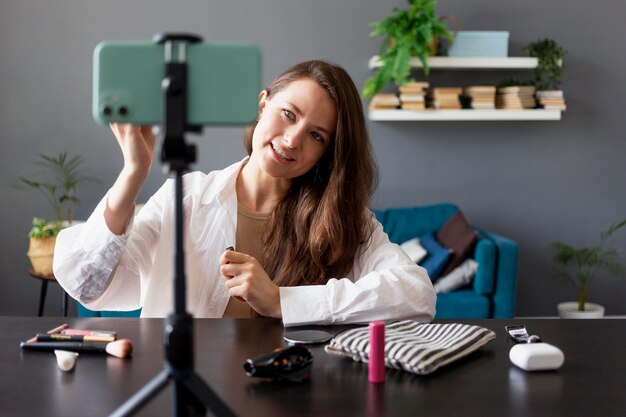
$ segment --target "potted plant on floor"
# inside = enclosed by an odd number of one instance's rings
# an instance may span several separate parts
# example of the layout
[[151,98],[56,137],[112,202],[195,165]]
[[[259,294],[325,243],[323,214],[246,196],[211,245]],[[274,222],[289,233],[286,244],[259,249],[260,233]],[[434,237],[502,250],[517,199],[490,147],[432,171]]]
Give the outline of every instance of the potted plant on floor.
[[35,189],[42,193],[54,211],[55,219],[47,221],[39,217],[33,219],[31,230],[29,234],[30,240],[28,253],[34,272],[40,275],[52,276],[52,264],[55,240],[60,230],[70,225],[73,220],[73,206],[80,202],[76,195],[77,187],[86,182],[100,182],[95,178],[81,175],[78,171],[84,159],[80,155],[69,157],[67,152],[62,152],[57,157],[40,154],[36,165],[45,171],[34,179],[20,177],[18,188],[25,189]]
[[576,285],[578,301],[559,303],[558,310],[561,318],[596,318],[604,316],[604,306],[587,302],[587,296],[590,283],[602,270],[621,277],[626,276],[624,270],[617,260],[620,250],[616,247],[613,234],[626,225],[626,219],[613,225],[607,230],[601,233],[600,242],[594,246],[575,248],[562,242],[558,241],[552,243],[555,253],[554,259],[559,263],[566,266],[572,264],[575,270],[571,273],[563,271],[556,276],[568,283]]
[[388,83],[393,82],[400,86],[409,82],[411,56],[417,56],[422,63],[424,74],[429,75],[428,56],[436,54],[436,42],[440,36],[453,41],[453,36],[441,19],[437,17],[435,12],[436,0],[407,0],[410,6],[408,10],[394,8],[392,15],[379,22],[372,23],[373,30],[369,36],[383,36],[384,40],[381,46],[382,50],[379,59],[382,64],[375,75],[368,79],[363,88],[364,97],[371,98],[385,87]]

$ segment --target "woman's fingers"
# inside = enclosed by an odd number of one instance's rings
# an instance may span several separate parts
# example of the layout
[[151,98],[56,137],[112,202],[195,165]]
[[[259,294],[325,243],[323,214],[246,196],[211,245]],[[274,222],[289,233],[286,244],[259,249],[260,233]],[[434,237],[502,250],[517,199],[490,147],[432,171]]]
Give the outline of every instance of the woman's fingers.
[[243,263],[247,262],[256,261],[257,260],[253,257],[244,253],[238,252],[229,248],[227,248],[223,253],[220,259],[220,264],[235,263]]
[[220,266],[220,272],[225,278],[230,279],[234,278],[236,275],[239,268],[236,268],[235,265],[229,264],[224,264]]
[[229,290],[230,296],[245,300],[252,308],[262,315],[273,317],[281,317],[280,296],[279,288],[275,285],[265,271],[254,257],[241,253],[233,251],[225,251],[220,258],[220,271],[226,279],[226,285]]
[[142,137],[143,135],[143,127],[129,124],[111,123],[110,127],[118,140],[123,140],[127,138]]
[[153,127],[151,126],[141,126],[141,133],[145,140],[147,145],[149,146],[151,151],[153,150],[156,142],[156,135],[154,134]]
[[248,294],[252,288],[253,283],[252,282],[253,277],[247,274],[243,274],[241,275],[236,275],[233,277],[226,280],[226,284],[227,288],[232,289],[236,287],[238,288],[238,295],[243,296],[249,295]]
[[114,134],[122,151],[125,167],[134,172],[141,172],[145,174],[149,171],[152,160],[156,139],[151,126],[138,126],[127,124],[120,124],[114,123],[109,125]]
[[240,275],[236,276],[234,272],[235,268],[221,268],[222,273],[226,279],[226,285],[229,290],[229,295],[243,302],[247,302],[250,290],[250,283],[244,275]]

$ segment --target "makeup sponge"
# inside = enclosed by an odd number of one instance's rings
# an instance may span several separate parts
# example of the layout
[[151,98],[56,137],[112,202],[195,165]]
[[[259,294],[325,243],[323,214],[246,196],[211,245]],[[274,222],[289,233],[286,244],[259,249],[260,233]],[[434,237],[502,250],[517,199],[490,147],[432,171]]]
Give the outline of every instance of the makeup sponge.
[[54,350],[58,366],[61,370],[66,372],[70,371],[74,368],[77,358],[79,355],[78,353],[69,351],[61,350]]

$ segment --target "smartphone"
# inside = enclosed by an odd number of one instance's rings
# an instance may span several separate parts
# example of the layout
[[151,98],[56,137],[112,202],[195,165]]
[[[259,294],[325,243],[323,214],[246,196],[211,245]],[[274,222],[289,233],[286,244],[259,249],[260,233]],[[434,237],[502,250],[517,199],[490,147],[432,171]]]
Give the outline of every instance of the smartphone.
[[[246,43],[197,43],[185,45],[185,60],[187,67],[187,125],[240,125],[252,123],[258,115],[258,97],[261,90],[261,56],[259,48],[255,45]],[[165,75],[165,45],[146,41],[105,41],[95,47],[93,59],[93,102],[92,111],[94,120],[100,124],[117,123],[128,123],[138,125],[153,125],[162,124],[164,117],[164,91],[161,85]],[[174,52],[174,63],[178,59]]]

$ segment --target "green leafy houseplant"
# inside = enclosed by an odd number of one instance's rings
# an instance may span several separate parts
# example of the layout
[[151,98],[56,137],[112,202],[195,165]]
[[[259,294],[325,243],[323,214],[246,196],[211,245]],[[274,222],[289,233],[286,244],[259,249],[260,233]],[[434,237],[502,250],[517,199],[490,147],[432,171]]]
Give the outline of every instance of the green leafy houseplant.
[[552,246],[555,251],[554,259],[559,263],[567,266],[572,262],[575,266],[575,273],[560,272],[557,276],[567,282],[577,286],[578,300],[578,311],[585,311],[585,304],[590,283],[601,270],[605,270],[615,275],[624,277],[624,270],[617,260],[620,252],[615,245],[613,238],[613,234],[618,230],[626,225],[626,218],[620,222],[612,225],[609,229],[601,233],[601,238],[599,243],[594,246],[575,248],[569,245],[559,241],[553,242]]
[[73,209],[75,204],[79,203],[79,199],[76,196],[76,190],[83,182],[100,182],[92,177],[84,176],[79,173],[80,166],[84,162],[82,156],[78,155],[69,158],[67,152],[62,152],[56,157],[40,154],[39,160],[34,163],[44,170],[43,178],[32,179],[21,177],[19,178],[20,188],[28,188],[37,190],[42,193],[45,198],[54,210],[55,220],[50,222],[54,228],[64,224],[66,225],[71,223],[73,219]]
[[32,227],[29,234],[30,240],[28,254],[35,272],[45,276],[52,276],[52,262],[56,237],[62,229],[70,225],[73,219],[73,207],[79,201],[75,194],[78,186],[85,182],[99,182],[96,178],[80,175],[79,170],[84,158],[80,156],[68,157],[68,152],[62,152],[56,157],[40,154],[36,164],[46,172],[35,179],[20,177],[18,187],[24,189],[34,189],[42,193],[54,211],[55,219],[50,222],[36,216],[32,222]]
[[409,10],[394,8],[390,16],[379,22],[370,23],[374,30],[370,33],[370,37],[379,36],[384,37],[379,58],[382,64],[375,75],[368,79],[363,88],[364,97],[370,98],[379,92],[390,82],[394,82],[398,85],[403,85],[409,82],[411,56],[417,56],[422,63],[425,75],[429,74],[428,55],[434,53],[433,41],[439,37],[444,37],[452,41],[453,36],[444,23],[437,17],[435,12],[436,0],[408,0]]
[[62,229],[68,225],[68,222],[64,221],[47,221],[42,218],[34,217],[32,223],[32,227],[29,236],[32,238],[40,239],[50,237],[56,237]]
[[563,58],[566,52],[555,40],[545,38],[529,44],[523,48],[530,56],[538,58],[538,65],[534,71],[534,84],[538,90],[559,90],[563,71]]

